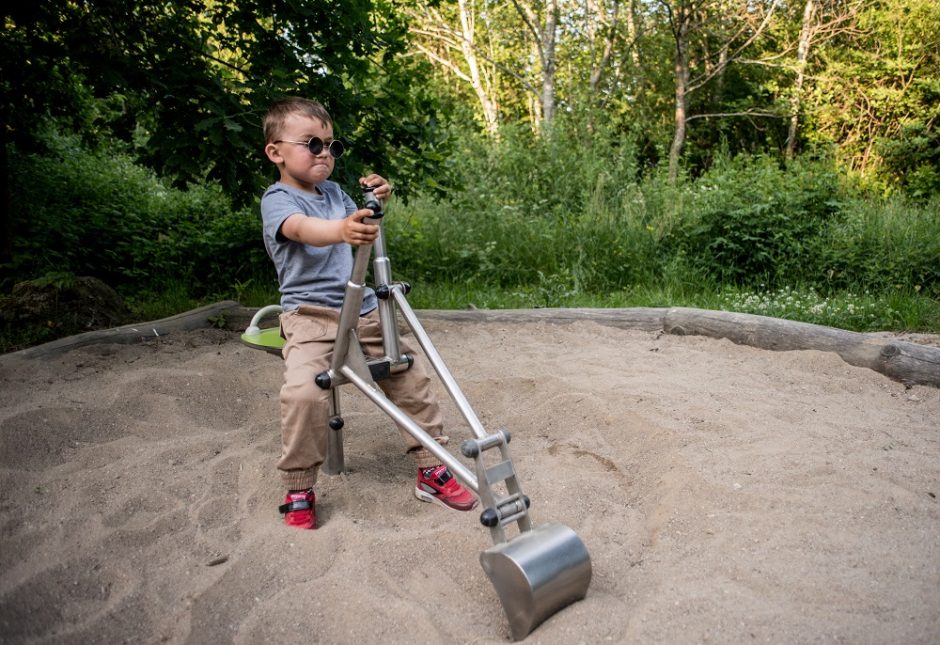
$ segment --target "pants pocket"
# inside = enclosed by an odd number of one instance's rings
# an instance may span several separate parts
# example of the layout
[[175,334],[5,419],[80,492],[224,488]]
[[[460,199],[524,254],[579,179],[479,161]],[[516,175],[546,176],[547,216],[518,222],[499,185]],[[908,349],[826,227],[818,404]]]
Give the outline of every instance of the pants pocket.
[[301,344],[306,342],[323,340],[327,335],[329,323],[324,316],[308,314],[295,310],[281,314],[280,319],[281,334],[289,344]]

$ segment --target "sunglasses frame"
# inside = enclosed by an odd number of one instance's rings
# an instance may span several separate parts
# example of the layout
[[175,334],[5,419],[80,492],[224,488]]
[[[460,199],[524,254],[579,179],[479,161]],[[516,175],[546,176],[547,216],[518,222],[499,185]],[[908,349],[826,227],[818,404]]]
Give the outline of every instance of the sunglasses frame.
[[320,155],[325,147],[328,150],[330,155],[335,159],[341,158],[345,151],[345,146],[339,139],[332,139],[328,145],[319,137],[313,136],[308,141],[278,140],[273,141],[273,143],[287,143],[306,146],[311,154],[316,155]]

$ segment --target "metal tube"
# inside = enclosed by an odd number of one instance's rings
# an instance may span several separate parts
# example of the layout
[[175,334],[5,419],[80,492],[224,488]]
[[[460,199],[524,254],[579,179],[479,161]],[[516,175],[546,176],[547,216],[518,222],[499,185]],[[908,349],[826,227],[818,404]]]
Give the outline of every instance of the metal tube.
[[365,286],[365,278],[372,249],[372,244],[360,246],[357,251],[351,276],[347,284],[343,304],[341,308],[338,326],[339,331],[335,340],[334,351],[330,369],[335,373],[338,373],[346,354],[350,340],[348,334],[343,333],[344,330],[357,330]]
[[419,426],[398,407],[385,396],[383,392],[363,379],[350,367],[344,365],[340,371],[347,379],[359,389],[382,410],[401,426],[426,449],[448,466],[455,476],[467,487],[479,496],[479,487],[477,479],[468,468]]
[[[399,335],[397,327],[397,320],[395,304],[393,298],[386,298],[379,301],[380,322],[383,340],[383,345],[386,357],[395,360],[399,360],[401,355]],[[373,279],[375,285],[384,285],[391,289],[392,280],[390,259],[386,256],[383,219],[379,221],[379,230],[377,238],[374,242]]]
[[[397,326],[397,319],[395,303],[392,298],[379,299],[380,323],[382,332],[384,352],[387,358],[398,360],[401,356],[400,342]],[[374,243],[375,255],[373,263],[373,276],[375,285],[384,285],[392,289],[391,264],[384,250],[384,237],[383,228],[380,223],[379,234]]]
[[392,293],[401,312],[434,369],[476,437],[481,440],[487,437],[485,429],[475,413],[439,354],[411,308],[404,295],[396,288]]
[[[342,428],[335,429],[331,426],[328,432],[328,446],[326,459],[322,467],[324,472],[331,475],[336,475],[345,472],[344,451],[343,445],[344,437]],[[331,418],[337,417],[341,418],[340,395],[340,390],[335,387],[330,390],[331,402]]]

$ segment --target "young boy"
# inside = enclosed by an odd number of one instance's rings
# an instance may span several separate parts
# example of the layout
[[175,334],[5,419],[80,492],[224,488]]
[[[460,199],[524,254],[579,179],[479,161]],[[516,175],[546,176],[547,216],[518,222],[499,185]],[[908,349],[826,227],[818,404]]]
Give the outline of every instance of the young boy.
[[[329,368],[341,307],[353,265],[351,245],[371,244],[378,235],[378,226],[363,222],[373,211],[359,208],[337,183],[328,180],[336,159],[344,152],[341,141],[334,140],[332,119],[321,104],[301,98],[286,98],[273,103],[264,118],[265,154],[279,169],[280,179],[265,191],[261,203],[265,247],[276,267],[284,312],[280,316],[281,333],[284,338],[285,382],[280,392],[282,453],[277,465],[288,493],[280,509],[288,526],[316,529],[315,496],[313,489],[327,450],[330,392],[315,385],[313,377]],[[446,444],[439,407],[430,390],[430,379],[422,362],[416,360],[411,368],[379,383],[386,395],[441,444]],[[455,480],[449,470],[400,427],[408,452],[413,455],[417,466],[416,498],[459,510],[471,510],[478,500]],[[375,292],[366,288],[357,331],[364,353],[375,357],[384,353]],[[360,178],[360,185],[373,187],[375,196],[385,201],[392,192],[388,182],[377,174]],[[400,350],[416,355],[404,338]]]

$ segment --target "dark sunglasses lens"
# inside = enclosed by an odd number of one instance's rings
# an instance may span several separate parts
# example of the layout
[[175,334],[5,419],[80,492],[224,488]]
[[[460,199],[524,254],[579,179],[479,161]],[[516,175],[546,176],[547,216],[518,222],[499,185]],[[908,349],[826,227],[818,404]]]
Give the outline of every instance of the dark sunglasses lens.
[[[324,142],[318,137],[313,137],[308,141],[307,146],[309,150],[313,155],[317,155],[321,154],[324,148]],[[338,140],[332,140],[328,147],[329,153],[335,158],[339,158],[345,151],[344,145]]]
[[323,141],[317,137],[313,137],[308,141],[307,146],[310,152],[314,155],[319,155],[322,151],[324,147]]

